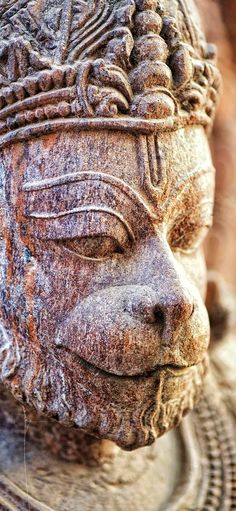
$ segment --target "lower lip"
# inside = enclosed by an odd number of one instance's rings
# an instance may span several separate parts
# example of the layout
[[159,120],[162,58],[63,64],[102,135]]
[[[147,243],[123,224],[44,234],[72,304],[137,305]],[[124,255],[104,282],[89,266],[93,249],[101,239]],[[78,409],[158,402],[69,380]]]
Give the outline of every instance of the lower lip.
[[67,353],[68,353],[77,358],[81,364],[82,364],[90,370],[94,372],[99,373],[107,377],[119,379],[130,379],[130,380],[134,379],[149,378],[153,376],[156,376],[162,372],[166,372],[170,373],[173,377],[180,377],[186,375],[193,366],[183,367],[172,366],[170,365],[156,366],[153,370],[145,372],[140,374],[130,375],[113,373],[100,368],[87,361],[75,353],[66,349]]

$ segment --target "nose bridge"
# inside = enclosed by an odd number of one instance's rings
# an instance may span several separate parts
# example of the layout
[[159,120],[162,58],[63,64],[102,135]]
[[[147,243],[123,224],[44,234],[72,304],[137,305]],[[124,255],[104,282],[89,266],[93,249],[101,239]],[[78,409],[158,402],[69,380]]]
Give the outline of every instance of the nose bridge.
[[185,292],[184,287],[178,288],[178,292],[174,292],[170,289],[168,293],[168,297],[163,296],[157,300],[158,302],[158,308],[162,313],[164,319],[163,324],[162,336],[162,341],[168,343],[173,341],[181,327],[186,324],[193,312],[194,308],[193,298],[190,294]]
[[185,274],[177,265],[166,265],[160,277],[154,277],[152,284],[154,290],[158,300],[159,305],[164,308],[172,310],[177,308],[181,314],[181,311],[185,305],[192,305],[193,301],[193,295],[191,291],[191,287]]
[[164,318],[163,339],[169,340],[190,317],[192,315],[194,307],[194,298],[190,283],[168,246],[167,246],[162,256],[158,272],[152,279],[151,286],[155,293],[157,306]]

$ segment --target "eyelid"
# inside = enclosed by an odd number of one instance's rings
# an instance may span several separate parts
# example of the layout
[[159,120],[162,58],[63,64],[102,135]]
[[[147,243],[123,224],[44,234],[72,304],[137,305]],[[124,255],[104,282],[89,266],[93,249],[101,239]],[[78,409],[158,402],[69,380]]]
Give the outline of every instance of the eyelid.
[[[188,215],[188,218],[197,218],[201,217],[202,224],[197,224],[201,227],[212,227],[213,219],[213,215],[214,201],[207,199],[203,200],[192,209]],[[168,230],[169,232],[185,218],[187,218],[186,212],[186,208],[182,213],[180,209],[177,210],[177,216],[172,216],[169,226]],[[200,216],[199,214],[200,211]]]
[[[82,238],[78,238],[74,240],[66,240],[56,241],[56,243],[60,245],[65,249],[70,252],[76,254],[79,258],[90,261],[103,261],[108,258],[115,253],[123,254],[124,248],[120,245],[114,237],[100,236]],[[88,247],[86,240],[89,240],[90,245]],[[97,240],[99,240],[99,245],[95,245]],[[109,240],[110,245],[107,246],[107,241]],[[86,246],[83,248],[83,242],[85,242]],[[105,251],[103,243],[106,243]]]
[[[174,252],[180,252],[185,254],[189,254],[193,253],[197,250],[198,250],[204,241],[204,240],[207,235],[209,230],[210,230],[211,226],[204,224],[199,226],[198,227],[198,231],[199,231],[197,239],[196,238],[195,243],[193,243],[191,247],[186,247],[188,246],[183,247],[179,246],[179,247],[172,244],[171,243],[172,247],[171,247]],[[205,228],[206,230],[205,234],[201,236],[200,234],[200,230]],[[176,240],[175,243],[178,243],[180,240],[180,238]]]
[[49,240],[62,240],[79,238],[93,236],[108,236],[117,238],[118,243],[123,246],[130,242],[134,241],[134,234],[128,223],[124,218],[122,214],[109,208],[104,208],[104,206],[96,206],[91,205],[76,208],[72,210],[55,214],[35,214],[31,215],[34,225],[34,235],[40,239]]
[[124,218],[122,214],[108,207],[104,208],[104,206],[86,205],[88,206],[84,206],[78,207],[68,211],[68,210],[56,213],[37,213],[35,212],[30,214],[31,218],[39,219],[43,219],[47,220],[61,218],[71,215],[82,213],[87,213],[91,212],[108,214],[112,216],[117,217],[126,228],[131,238],[134,239],[134,235],[132,230],[128,223]]

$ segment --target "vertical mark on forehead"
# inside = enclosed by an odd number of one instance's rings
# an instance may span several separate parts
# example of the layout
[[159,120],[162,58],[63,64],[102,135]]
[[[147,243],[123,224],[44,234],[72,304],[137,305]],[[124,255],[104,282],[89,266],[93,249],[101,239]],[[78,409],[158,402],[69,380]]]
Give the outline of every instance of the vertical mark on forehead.
[[156,139],[154,135],[151,135],[147,137],[147,147],[149,163],[150,173],[150,180],[154,188],[158,186],[160,179],[160,174],[162,174],[163,168],[163,161],[160,156],[160,153],[158,144]]
[[140,184],[142,189],[154,205],[155,211],[160,202],[161,198],[163,200],[167,197],[169,189],[169,176],[167,164],[164,152],[161,143],[156,136],[152,134],[153,135],[140,135],[137,140],[137,153],[138,165],[140,176]]

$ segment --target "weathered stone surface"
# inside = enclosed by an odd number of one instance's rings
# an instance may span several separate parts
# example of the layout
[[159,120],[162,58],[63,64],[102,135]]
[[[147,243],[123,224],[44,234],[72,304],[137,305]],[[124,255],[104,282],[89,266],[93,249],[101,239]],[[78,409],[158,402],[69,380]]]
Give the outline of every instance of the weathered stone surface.
[[[232,416],[217,391],[217,377],[212,369],[198,411],[183,422],[179,430],[168,433],[152,447],[154,440],[177,427],[188,412],[195,408],[202,395],[204,378],[208,364],[209,320],[204,302],[206,294],[206,272],[202,244],[211,225],[214,199],[214,171],[207,139],[213,120],[221,83],[215,60],[214,48],[206,43],[193,1],[104,1],[10,1],[2,2],[0,9],[0,88],[1,254],[1,302],[0,373],[2,386],[0,452],[0,505],[5,509],[54,509],[58,511],[142,509],[146,511],[195,509],[233,509],[235,454],[233,450]],[[119,448],[133,450],[147,445],[145,452],[124,453]],[[207,457],[204,467],[200,464],[203,454]]]

